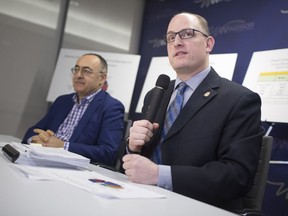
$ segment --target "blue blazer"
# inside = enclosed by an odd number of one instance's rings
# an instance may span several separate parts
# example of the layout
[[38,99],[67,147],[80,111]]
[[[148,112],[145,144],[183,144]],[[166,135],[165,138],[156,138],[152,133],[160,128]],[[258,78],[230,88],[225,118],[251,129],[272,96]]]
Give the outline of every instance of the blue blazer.
[[[100,91],[94,98],[89,105],[75,129],[69,141],[69,151],[76,153],[88,158],[93,162],[100,162],[109,165],[114,165],[117,155],[117,151],[122,139],[124,127],[124,107],[122,103],[109,95],[106,91]],[[34,135],[33,128],[39,128],[45,130],[49,129],[56,132],[71,110],[74,104],[73,97],[74,93],[72,94],[64,95],[57,98],[46,115],[37,123],[35,125],[28,129],[21,143],[27,143],[27,140]]]

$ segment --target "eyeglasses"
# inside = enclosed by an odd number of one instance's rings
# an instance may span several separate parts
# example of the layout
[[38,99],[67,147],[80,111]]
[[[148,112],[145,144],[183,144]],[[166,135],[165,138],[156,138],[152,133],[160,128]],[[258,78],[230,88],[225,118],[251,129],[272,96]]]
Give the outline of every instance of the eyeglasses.
[[[78,74],[79,70],[80,72],[83,76],[89,76],[93,74],[94,73],[93,70],[90,69],[86,67],[81,68],[79,67],[75,67],[71,68],[71,71],[73,75],[74,75]],[[102,71],[98,72],[101,74],[105,72],[100,72]]]
[[182,29],[181,31],[177,32],[169,32],[165,35],[164,36],[164,40],[166,43],[170,43],[174,41],[175,41],[176,35],[178,34],[181,39],[189,39],[194,37],[195,36],[195,32],[198,32],[202,34],[203,36],[208,37],[209,37],[208,35],[200,31],[195,29],[190,29],[191,28],[187,29]]

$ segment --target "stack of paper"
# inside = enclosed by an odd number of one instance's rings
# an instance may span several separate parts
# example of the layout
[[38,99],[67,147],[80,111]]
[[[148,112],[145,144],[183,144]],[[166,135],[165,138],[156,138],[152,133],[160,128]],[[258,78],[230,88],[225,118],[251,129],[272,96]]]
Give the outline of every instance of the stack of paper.
[[70,152],[61,148],[44,147],[40,146],[31,145],[27,145],[15,142],[9,143],[14,149],[20,153],[18,158],[14,162],[18,164],[21,164],[37,166],[55,167],[72,168],[78,167],[81,168],[87,168],[91,160],[75,153]]

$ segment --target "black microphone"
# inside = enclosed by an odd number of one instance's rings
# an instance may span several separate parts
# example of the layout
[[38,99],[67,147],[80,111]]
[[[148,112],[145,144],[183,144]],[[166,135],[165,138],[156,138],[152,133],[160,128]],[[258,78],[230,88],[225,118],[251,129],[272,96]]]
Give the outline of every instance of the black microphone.
[[156,82],[156,86],[154,87],[154,91],[152,96],[151,97],[150,103],[147,110],[145,115],[145,119],[153,123],[158,109],[162,98],[164,93],[168,88],[170,81],[170,77],[164,74],[160,74]]

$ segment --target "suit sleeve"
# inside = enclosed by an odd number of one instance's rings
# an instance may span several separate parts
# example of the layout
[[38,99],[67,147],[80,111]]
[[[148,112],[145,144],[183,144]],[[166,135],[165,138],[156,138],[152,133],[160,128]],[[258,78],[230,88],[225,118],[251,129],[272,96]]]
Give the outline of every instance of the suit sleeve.
[[[34,125],[27,130],[22,140],[22,143],[27,144],[28,139],[35,135],[37,135],[32,131],[36,128],[42,129],[44,130],[48,130],[48,129],[53,131],[56,132],[58,128],[66,116],[68,112],[64,112],[63,105],[62,107],[63,100],[65,100],[64,104],[66,105],[65,109],[67,109],[71,106],[73,105],[72,102],[72,95],[68,100],[65,98],[69,98],[67,96],[63,97],[64,96],[59,96],[51,106],[49,110],[45,116],[41,119]],[[60,114],[59,110],[63,110]],[[71,101],[70,103],[68,102]]]
[[109,165],[114,165],[117,155],[117,151],[120,144],[123,136],[124,123],[124,107],[122,103],[117,100],[110,100],[109,103],[104,102],[103,101],[104,105],[101,109],[101,111],[97,110],[90,116],[89,115],[90,120],[85,127],[81,129],[81,135],[77,138],[75,140],[71,140],[69,146],[69,151],[80,154],[86,157],[91,159],[92,162],[98,162],[103,163]]
[[210,140],[211,143],[215,142],[216,147],[216,158],[200,166],[185,166],[175,165],[171,166],[172,179],[174,191],[190,197],[220,206],[224,206],[226,201],[234,199],[245,194],[249,189],[252,184],[254,175],[258,164],[260,148],[262,140],[263,132],[260,119],[261,111],[260,113],[261,100],[257,93],[248,92],[240,96],[229,114],[227,119],[223,120],[223,125],[220,130],[221,134]]

